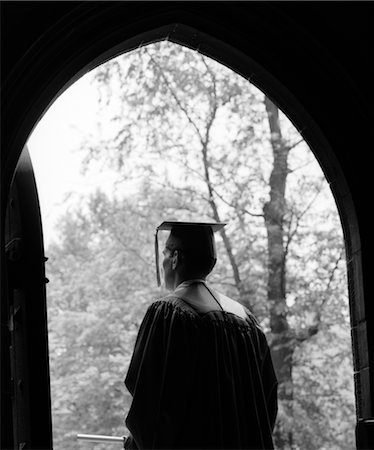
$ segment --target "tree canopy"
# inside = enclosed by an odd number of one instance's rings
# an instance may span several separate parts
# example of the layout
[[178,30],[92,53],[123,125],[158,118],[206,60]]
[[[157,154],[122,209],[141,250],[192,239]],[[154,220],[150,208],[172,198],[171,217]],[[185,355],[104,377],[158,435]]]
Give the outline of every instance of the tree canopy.
[[202,54],[169,42],[158,42],[112,59],[88,74],[100,93],[101,111],[99,133],[82,141],[81,152],[85,155],[83,174],[98,166],[112,177],[113,188],[109,193],[100,186],[62,217],[59,226],[60,239],[48,247],[50,349],[55,449],[74,448],[73,440],[76,433],[125,434],[124,418],[131,400],[123,384],[138,328],[148,305],[165,292],[156,288],[153,239],[155,228],[162,220],[228,221],[228,225],[217,239],[219,261],[209,280],[217,289],[243,303],[256,314],[268,336],[280,384],[279,412],[275,433],[276,448],[347,449],[354,447],[354,410],[353,375],[344,245],[338,213],[327,182],[312,152],[287,118],[261,91],[239,75]]

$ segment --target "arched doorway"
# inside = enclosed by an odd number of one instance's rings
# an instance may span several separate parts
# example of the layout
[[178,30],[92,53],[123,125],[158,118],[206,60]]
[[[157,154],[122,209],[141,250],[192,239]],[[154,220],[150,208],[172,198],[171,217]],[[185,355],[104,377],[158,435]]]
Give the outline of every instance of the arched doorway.
[[[194,28],[176,26],[176,22],[172,20],[172,25],[167,25],[154,31],[142,34],[123,43],[119,43],[121,39],[118,31],[107,38],[95,43],[90,49],[93,53],[102,55],[95,59],[85,53],[87,63],[77,64],[77,60],[84,54],[74,55],[75,59],[69,68],[71,74],[56,75],[49,85],[48,104],[64,83],[66,88],[66,79],[70,79],[69,84],[83,71],[114,55],[138,45],[142,42],[150,42],[156,39],[167,38],[199,50],[229,65],[245,76],[256,81],[269,96],[287,112],[289,116],[300,130],[307,126],[303,133],[304,137],[315,151],[318,157],[335,194],[341,213],[343,225],[345,230],[348,256],[351,270],[351,287],[352,323],[356,333],[363,335],[362,345],[358,349],[359,354],[364,355],[367,350],[366,334],[364,320],[364,312],[361,285],[360,258],[360,243],[354,211],[347,186],[334,159],[334,155],[326,141],[314,122],[286,89],[259,66],[247,57],[200,32],[196,32]],[[26,140],[28,133],[24,134],[20,133],[11,140],[13,147],[12,156],[9,162],[8,168],[14,167],[21,151],[21,142]],[[35,111],[29,112],[24,117],[24,131],[33,127],[42,112],[40,107],[43,102],[39,102],[39,106],[35,104]],[[365,402],[366,396],[358,396],[358,410],[365,416],[365,412],[369,407]],[[358,376],[357,380],[358,392],[361,392],[361,387],[360,377],[368,377],[368,371],[360,371],[361,367],[357,366]],[[162,21],[170,23],[170,16],[165,15]],[[359,358],[356,363],[361,364],[364,358]],[[363,384],[368,387],[368,380]],[[145,28],[151,28],[149,24]],[[118,44],[113,46],[114,41]]]
[[[96,191],[89,204],[94,205],[94,210],[87,205],[84,197],[79,201],[79,211],[85,210],[85,219],[79,215],[74,222],[74,210],[69,210],[66,224],[68,233],[62,235],[64,244],[57,251],[46,250],[50,258],[49,267],[54,269],[49,276],[55,282],[51,284],[49,304],[51,306],[49,318],[54,317],[50,329],[53,334],[52,342],[58,343],[59,350],[56,358],[56,346],[51,346],[51,376],[54,402],[53,410],[56,418],[54,422],[55,435],[60,446],[63,439],[72,439],[74,429],[76,434],[84,431],[99,434],[111,434],[110,417],[112,418],[112,423],[119,423],[119,427],[114,434],[123,433],[122,409],[127,409],[124,402],[120,400],[123,389],[121,380],[126,371],[125,364],[114,366],[110,370],[110,359],[106,360],[102,357],[110,348],[123,348],[119,354],[110,355],[117,360],[126,355],[124,359],[129,360],[132,348],[124,337],[118,341],[118,336],[128,336],[134,332],[133,323],[140,323],[141,318],[137,314],[131,315],[131,311],[139,311],[140,302],[147,303],[149,299],[162,295],[161,292],[153,292],[154,270],[151,264],[147,264],[144,261],[152,261],[153,258],[149,251],[153,246],[148,242],[150,236],[153,236],[155,223],[151,226],[156,213],[162,218],[166,210],[169,218],[171,202],[162,200],[166,194],[158,189],[166,182],[166,176],[163,170],[160,180],[157,175],[162,168],[169,169],[171,164],[175,163],[175,149],[181,149],[177,154],[181,156],[185,154],[183,149],[188,150],[189,165],[195,157],[194,167],[188,166],[189,192],[194,192],[194,197],[204,198],[204,186],[201,192],[195,187],[199,185],[198,180],[194,178],[199,167],[201,151],[200,146],[193,143],[193,133],[201,126],[203,136],[206,135],[203,118],[196,124],[196,109],[200,111],[198,106],[204,110],[207,101],[209,105],[217,105],[217,98],[220,100],[217,115],[222,117],[224,106],[221,103],[225,98],[225,105],[228,104],[228,98],[234,101],[235,108],[242,111],[241,116],[234,116],[244,125],[240,126],[241,134],[248,136],[245,139],[246,145],[240,147],[241,152],[234,141],[227,140],[229,134],[233,134],[236,121],[232,117],[232,123],[228,129],[222,121],[219,138],[212,127],[211,138],[203,142],[210,162],[204,166],[214,178],[209,184],[213,188],[211,203],[207,202],[203,209],[205,214],[208,214],[212,203],[214,206],[215,217],[206,217],[207,220],[222,220],[222,207],[226,208],[232,203],[228,189],[233,189],[229,182],[235,180],[236,170],[246,173],[247,180],[254,179],[254,174],[250,175],[247,168],[252,167],[256,173],[262,173],[267,160],[267,135],[260,134],[258,151],[262,155],[259,166],[257,166],[257,159],[254,154],[247,160],[245,155],[255,143],[250,140],[245,127],[250,124],[252,129],[260,130],[256,124],[266,117],[261,93],[253,88],[247,81],[238,76],[230,70],[202,56],[199,53],[166,41],[150,44],[109,61],[92,72],[97,72],[97,77],[104,80],[114,78],[109,90],[114,93],[112,99],[115,104],[120,100],[120,113],[113,113],[117,119],[121,144],[114,144],[118,138],[111,137],[106,142],[105,138],[98,136],[91,139],[87,146],[93,156],[94,162],[97,157],[102,162],[113,161],[115,170],[103,176],[101,183],[98,183],[97,189],[101,189],[104,179],[115,179],[117,189],[124,193],[129,188],[131,177],[136,177],[137,183],[142,183],[144,168],[147,174],[147,182],[151,185],[141,194],[136,189],[132,191],[131,197],[136,203],[127,203],[121,194],[113,205],[102,191],[100,194]],[[257,263],[248,243],[256,236],[257,246],[260,245],[260,236],[263,235],[261,212],[263,207],[257,203],[252,195],[252,201],[246,205],[251,211],[257,211],[258,217],[251,221],[248,212],[244,221],[241,207],[230,207],[230,230],[226,232],[226,247],[220,247],[220,261],[224,261],[226,252],[230,252],[230,264],[236,275],[232,281],[230,277],[231,269],[215,270],[216,288],[252,308],[258,318],[268,316],[268,312],[264,313],[268,300],[261,295],[259,280],[267,279],[264,271],[259,270],[256,277],[252,278],[248,274],[251,266],[261,265],[262,268],[266,264],[261,260]],[[339,407],[321,420],[316,412],[315,419],[309,417],[308,410],[326,410],[327,408],[305,407],[312,397],[308,394],[303,399],[302,386],[305,387],[306,383],[304,377],[307,372],[306,368],[300,378],[295,374],[295,393],[292,397],[302,406],[304,420],[289,420],[287,422],[292,424],[288,439],[303,447],[313,448],[311,442],[318,447],[318,439],[326,445],[330,436],[334,435],[334,440],[340,439],[346,445],[353,447],[352,439],[354,427],[351,420],[354,420],[354,402],[352,396],[353,377],[352,362],[349,369],[337,369],[338,373],[348,374],[351,390],[349,409],[340,421],[342,430],[350,430],[350,437],[338,438],[335,431],[327,431],[331,428],[332,417],[338,417],[343,409],[344,398],[338,401]],[[86,294],[87,290],[85,283],[79,284],[76,280],[83,277],[77,273],[85,273],[84,280],[92,280],[89,282],[92,297],[98,299],[104,297],[101,287],[108,282],[109,278],[113,280],[113,288],[106,288],[116,300],[108,310],[107,314],[110,317],[112,337],[109,345],[104,345],[109,334],[107,333],[99,339],[100,330],[107,328],[105,323],[99,327],[100,317],[105,316],[103,306],[100,306],[101,313],[94,318],[95,302],[92,304],[90,297]],[[298,373],[301,364],[292,364],[293,368],[285,369],[284,359],[286,358],[283,352],[273,356],[278,361],[276,370],[279,370],[279,400],[281,405],[285,398],[284,387],[289,376],[288,372]],[[347,322],[348,308],[345,303],[345,319],[341,323],[337,319],[338,304],[332,309],[331,319],[326,320],[323,313],[324,323],[332,327],[344,323],[344,348],[350,353],[349,323]],[[111,398],[112,390],[107,391],[108,386],[102,383],[98,374],[113,373],[111,380],[116,380],[116,391],[118,394],[112,402],[104,405],[100,398]],[[316,334],[319,324],[309,324],[302,331],[291,325],[298,342],[304,342]],[[324,363],[322,354],[328,347],[327,340],[336,350],[343,341],[341,335],[334,345],[332,334],[329,340],[322,337],[324,332],[318,334],[319,342],[326,342],[319,351],[319,367],[328,367],[334,364]],[[322,271],[308,282],[308,297],[315,297],[314,305],[320,305],[322,288],[318,294],[313,294],[312,281],[320,282],[322,287],[325,282]],[[121,289],[115,294],[118,281],[114,275],[113,262],[115,260],[124,262],[118,262],[114,265],[123,269],[122,279],[126,278],[126,273],[134,273]],[[331,388],[326,389],[327,377],[323,376],[324,396],[333,398],[332,390],[339,396],[339,389],[331,387],[339,385],[343,376],[335,378],[330,375]],[[134,218],[132,214],[122,212],[136,210],[138,215],[147,215],[147,224],[144,223],[135,227],[138,243],[135,248],[133,247]],[[99,368],[101,359],[103,368],[93,373],[90,391],[84,386],[77,388],[80,379],[85,379],[84,372]],[[302,289],[296,291],[287,280],[279,284],[287,285],[289,297],[298,298],[296,305],[302,305]],[[74,353],[77,355],[75,359],[71,356],[75,343],[83,339],[91,350],[94,347],[90,363],[84,347],[81,348],[78,345]],[[177,182],[173,191],[168,196],[171,199],[178,197],[183,206],[183,195],[180,194],[186,189]],[[84,420],[86,408],[92,411],[92,417],[107,417],[108,421],[102,421],[99,426],[88,418]],[[94,277],[91,272],[91,264],[86,261],[98,260],[105,261],[104,265],[109,271],[100,270],[100,267],[95,266]],[[92,339],[79,338],[75,331],[71,336],[69,330],[82,329],[84,336],[96,336],[96,346],[93,346]],[[77,101],[79,83],[70,89],[76,93],[73,95],[76,107],[71,109],[79,109],[79,105],[86,101],[83,99]],[[176,131],[193,124],[187,139],[180,138]],[[132,303],[132,295],[125,294],[127,292],[143,291],[144,298],[138,299],[135,306]],[[220,159],[226,154],[224,149],[229,149],[230,159],[225,158],[224,167],[215,154],[215,149],[219,149]],[[100,129],[105,137],[107,120],[105,114],[99,119]],[[91,245],[85,246],[86,238],[90,243],[105,239],[105,247],[99,245],[94,250]],[[331,228],[332,233],[325,242],[332,241],[340,233],[335,225]],[[279,314],[272,314],[271,323],[274,330],[279,322]],[[159,105],[155,112],[144,116],[140,111],[152,109],[153,104]],[[250,191],[240,189],[240,197],[244,203]],[[240,258],[234,255],[239,253],[245,254],[249,262],[246,266]],[[65,400],[72,384],[69,379],[73,375],[76,381],[67,401]],[[311,433],[305,424],[318,427],[317,423],[324,423],[319,430],[315,429]],[[188,197],[189,207],[199,208],[198,202]],[[168,107],[174,112],[174,117],[178,117],[178,124],[175,126],[175,120],[171,119],[167,109]],[[207,86],[216,86],[216,94],[207,94]],[[131,133],[131,137],[122,144],[123,132]],[[315,221],[312,227],[314,234],[318,229],[316,214],[313,214]],[[236,287],[228,293],[225,289],[230,281]],[[220,180],[218,185],[213,173],[219,168]],[[300,437],[306,439],[309,432],[314,437],[300,444]],[[145,161],[146,167],[141,168],[136,155]],[[221,273],[220,278],[225,280],[226,285],[219,284],[217,273]],[[117,317],[110,311],[118,311],[118,308],[125,308]],[[55,137],[59,142],[63,140],[63,135],[59,136],[57,127]],[[90,334],[87,328],[97,326],[96,332]],[[249,114],[252,102],[257,115]],[[126,62],[132,61],[131,70],[126,71]],[[90,133],[96,128],[93,121],[88,128]],[[73,269],[74,261],[79,261],[79,270]],[[142,85],[142,88],[134,88],[131,80],[136,79],[136,86]],[[301,158],[300,164],[305,165],[309,157]],[[64,291],[60,286],[63,286],[66,280],[71,280]],[[135,136],[142,136],[139,145],[136,145]],[[201,93],[199,106],[196,101],[196,93]],[[46,153],[55,141],[51,140],[44,152]],[[136,175],[128,168],[136,164]],[[195,217],[201,218],[202,211],[199,213],[195,210],[197,216],[191,216],[191,221]],[[146,138],[147,129],[152,128],[148,141]],[[299,318],[296,321],[299,324],[303,320],[295,310],[294,312]],[[135,274],[142,273],[142,280],[138,281]],[[298,351],[299,354],[305,355],[310,352],[308,350]],[[293,408],[283,415],[290,418]],[[65,360],[69,361],[68,369],[63,369]],[[339,298],[338,289],[334,289],[334,297]],[[124,80],[121,88],[118,88],[118,80]],[[97,400],[93,400],[95,393],[101,392]],[[68,447],[73,445],[67,440],[63,446]],[[92,105],[89,112],[80,112],[85,117],[94,107]],[[163,158],[169,162],[167,167],[163,166]],[[41,193],[52,190],[48,185]],[[349,416],[351,423],[342,425]],[[303,197],[306,206],[310,202],[306,200],[307,193]],[[319,398],[317,387],[313,398]],[[96,223],[98,231],[90,231]],[[322,261],[314,263],[322,269]],[[185,87],[181,89],[178,80],[185,80],[181,85]],[[231,160],[240,160],[240,167]],[[239,213],[241,226],[237,227],[239,222],[236,218]],[[309,364],[313,367],[313,362],[305,361],[304,366]],[[293,315],[287,312],[287,322],[290,323],[289,317]],[[148,168],[148,161],[152,161],[152,169]],[[185,217],[186,211],[176,211]],[[236,227],[236,239],[231,231]],[[311,260],[313,258],[311,250],[307,258]],[[286,343],[287,338],[284,331],[282,338]],[[105,110],[112,110],[109,105],[102,108]],[[64,334],[61,324],[63,321],[66,325],[63,326],[66,331]],[[223,179],[226,180],[225,186],[221,191]],[[277,441],[281,439],[279,432],[276,433]],[[171,166],[178,172],[178,164]],[[132,97],[131,107],[126,102]],[[300,141],[300,136],[295,136],[296,143]],[[78,230],[82,226],[83,235],[80,235]],[[160,76],[164,77],[162,90]],[[226,179],[224,173],[230,173],[229,179]],[[78,301],[75,292],[81,292]],[[74,360],[80,370],[74,369]],[[183,71],[179,72],[178,65],[182,65]],[[321,252],[327,250],[326,244],[321,249]],[[70,263],[66,267],[63,261],[68,260]],[[96,284],[103,273],[104,279]],[[170,106],[174,101],[176,104],[172,110]],[[290,171],[295,163],[290,161]],[[124,186],[121,182],[125,178],[127,183]],[[162,98],[159,98],[157,92],[162,92]],[[292,208],[296,218],[298,214],[294,208]],[[107,211],[107,214],[101,215],[100,211]],[[296,271],[299,274],[305,271],[301,269]],[[108,211],[110,211],[110,221],[108,222]],[[148,242],[148,245],[142,246],[142,242]],[[115,408],[115,401],[121,404]],[[329,221],[323,220],[324,227]],[[112,329],[116,326],[117,332],[114,333]],[[287,279],[297,278],[297,274]],[[216,189],[222,192],[217,196]],[[117,251],[110,250],[112,245]],[[197,106],[190,107],[189,102]],[[163,125],[165,130],[163,134],[161,130]],[[304,234],[304,243],[308,240]],[[155,133],[162,138],[155,138]],[[330,206],[325,205],[325,212]],[[60,223],[65,223],[65,219],[60,220]],[[109,236],[116,236],[112,241]],[[55,361],[60,369],[55,368]],[[272,107],[276,116],[278,112]],[[279,422],[281,423],[281,414],[279,414]],[[74,163],[70,163],[73,171]],[[238,249],[238,241],[242,243]],[[334,278],[332,273],[327,276]],[[91,73],[85,79],[94,75]],[[93,91],[91,95],[93,97],[96,95]],[[77,326],[82,321],[83,326]],[[136,131],[131,132],[133,126]],[[279,169],[272,169],[279,173]],[[160,213],[158,207],[164,212]],[[274,276],[268,278],[275,280]],[[158,110],[163,112],[158,115]],[[292,267],[292,262],[287,267]],[[326,182],[326,190],[329,190]],[[60,281],[60,273],[63,273]],[[343,360],[343,356],[337,358]],[[198,86],[194,89],[191,86]],[[137,204],[145,205],[140,207]]]

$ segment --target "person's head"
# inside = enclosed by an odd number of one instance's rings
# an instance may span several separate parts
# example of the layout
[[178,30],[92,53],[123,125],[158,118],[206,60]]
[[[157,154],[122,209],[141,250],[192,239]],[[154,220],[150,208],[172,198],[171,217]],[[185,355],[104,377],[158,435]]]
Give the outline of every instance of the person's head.
[[211,272],[216,262],[216,254],[214,236],[214,232],[224,226],[224,224],[204,224],[190,223],[164,222],[158,229],[166,229],[170,230],[170,234],[166,242],[163,252],[163,264],[165,285],[169,289],[173,289],[184,280],[193,279],[205,279],[207,275]]

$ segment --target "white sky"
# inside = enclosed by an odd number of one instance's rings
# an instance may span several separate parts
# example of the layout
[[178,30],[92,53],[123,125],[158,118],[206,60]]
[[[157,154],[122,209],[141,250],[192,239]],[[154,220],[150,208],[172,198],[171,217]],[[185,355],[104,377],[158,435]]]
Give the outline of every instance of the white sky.
[[28,145],[34,169],[41,208],[45,245],[49,243],[53,237],[53,227],[58,217],[67,207],[67,202],[63,200],[68,192],[78,192],[85,193],[97,187],[99,174],[94,174],[90,177],[83,177],[80,173],[80,164],[83,156],[76,151],[84,136],[88,134],[97,132],[96,123],[98,119],[98,106],[97,91],[90,83],[90,75],[85,75],[64,92],[52,105],[41,120],[29,138]]

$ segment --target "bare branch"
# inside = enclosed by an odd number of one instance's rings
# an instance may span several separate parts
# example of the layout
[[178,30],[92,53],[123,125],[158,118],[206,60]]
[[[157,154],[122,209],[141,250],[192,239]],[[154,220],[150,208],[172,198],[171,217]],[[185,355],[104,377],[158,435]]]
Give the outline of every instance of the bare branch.
[[318,316],[319,321],[320,319],[321,314],[320,311],[322,310],[328,299],[328,295],[327,295],[329,291],[334,278],[337,270],[338,270],[339,264],[343,259],[344,257],[344,248],[341,248],[341,249],[338,256],[336,260],[333,268],[330,274],[327,285],[325,290],[325,294],[324,296],[317,314]]
[[[152,267],[152,263],[151,263],[140,255],[140,253],[125,242],[123,241],[113,226],[111,224],[108,226],[108,230],[115,239],[121,246],[134,255],[148,267]],[[95,216],[98,217],[98,213],[94,212]],[[104,229],[102,225],[101,224],[100,227],[103,231]]]
[[218,198],[228,206],[238,211],[238,210],[253,217],[259,217],[263,218],[264,217],[263,213],[254,213],[250,211],[245,208],[240,207],[236,204],[232,203],[228,201],[220,194],[218,192],[213,186],[212,189],[212,190]]
[[110,230],[112,234],[118,243],[124,248],[130,252],[134,255],[148,267],[150,268],[154,265],[142,257],[138,252],[138,251],[131,247],[122,240],[116,231],[114,231],[111,227]]
[[[323,181],[322,181],[319,186],[315,195],[314,196],[307,205],[301,212],[299,215],[295,214],[296,220],[295,226],[293,231],[291,233],[292,214],[289,226],[289,231],[287,237],[287,241],[285,247],[285,255],[287,255],[289,250],[289,247],[294,237],[297,233],[301,220],[303,217],[310,209],[320,194],[322,190],[323,186]],[[294,211],[295,210],[291,210],[291,215]]]
[[300,143],[305,142],[304,138],[301,138],[301,139],[292,144],[287,146],[288,151],[289,151],[293,149],[300,144]]
[[297,167],[296,167],[292,169],[289,168],[288,171],[289,174],[293,173],[299,170],[311,165],[314,162],[310,161],[308,161],[304,164],[302,164]]
[[188,111],[183,105],[180,100],[175,91],[171,85],[170,81],[167,78],[162,68],[152,55],[150,55],[148,51],[145,48],[145,53],[149,56],[151,60],[155,65],[158,69],[161,76],[175,101],[180,109],[184,114],[188,121],[192,126],[195,130],[199,137],[201,143],[203,144],[204,140],[199,128],[192,118],[191,117]]
[[172,191],[178,191],[191,193],[192,194],[198,198],[208,203],[209,203],[209,199],[205,196],[197,191],[196,191],[189,187],[185,187],[175,186],[170,183],[164,182],[162,182],[156,179],[152,179],[152,183],[157,185],[163,188],[170,188],[174,190]]
[[[214,193],[212,185],[210,178],[209,168],[209,164],[207,156],[207,145],[202,146],[202,152],[204,167],[205,177],[209,195],[209,203],[211,207],[213,214],[214,220],[221,223],[221,220],[216,203],[214,199],[213,193]],[[232,268],[235,282],[238,290],[240,293],[242,284],[240,278],[239,269],[233,253],[231,243],[226,233],[224,228],[220,230],[220,231]]]
[[344,249],[342,248],[336,260],[333,268],[331,272],[325,289],[325,293],[322,297],[322,301],[318,307],[314,324],[311,325],[295,335],[295,340],[300,343],[308,339],[314,335],[318,333],[320,327],[321,321],[321,313],[326,303],[329,298],[328,294],[332,283],[339,266],[340,261],[343,259]]
[[[212,109],[210,113],[210,119],[209,121],[206,129],[209,134],[212,125],[214,121],[218,107],[217,86],[215,73],[213,72],[206,61],[205,57],[201,54],[200,55],[201,59],[211,79],[213,88],[212,90],[213,96],[213,104]],[[206,143],[208,138],[208,134],[206,134]]]

